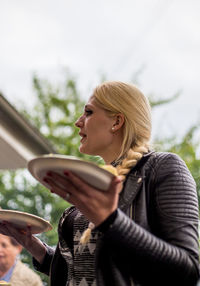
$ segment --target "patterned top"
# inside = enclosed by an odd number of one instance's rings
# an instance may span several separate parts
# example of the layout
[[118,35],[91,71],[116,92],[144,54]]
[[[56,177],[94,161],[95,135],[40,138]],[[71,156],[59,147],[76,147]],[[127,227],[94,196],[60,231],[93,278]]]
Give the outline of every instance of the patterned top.
[[73,230],[73,246],[74,244],[73,256],[71,252],[62,236],[62,225],[64,221],[70,212],[70,208],[66,210],[66,211],[61,219],[59,226],[59,245],[60,251],[62,255],[66,261],[68,265],[68,278],[66,286],[96,286],[95,269],[95,258],[96,242],[100,235],[100,232],[96,230],[92,230],[90,239],[88,243],[84,244],[80,244],[80,239],[82,234],[88,227],[89,222],[79,211],[74,219]]

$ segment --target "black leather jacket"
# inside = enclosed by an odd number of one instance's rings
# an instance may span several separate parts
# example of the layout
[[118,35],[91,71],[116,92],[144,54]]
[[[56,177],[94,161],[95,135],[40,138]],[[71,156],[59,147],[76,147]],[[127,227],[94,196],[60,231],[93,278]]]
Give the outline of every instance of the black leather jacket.
[[[119,207],[115,214],[114,220],[105,227],[102,238],[97,242],[96,257],[96,266],[97,286],[130,286],[134,285],[149,286],[176,286],[192,286],[196,285],[199,275],[198,223],[198,203],[195,183],[184,162],[176,154],[152,152],[144,156],[136,166],[132,169],[127,177],[123,190],[120,196]],[[66,278],[62,271],[66,267],[57,247],[56,253],[48,247],[47,252],[43,265],[37,266],[39,270],[48,273],[51,262],[51,269],[52,282],[50,286],[65,285]]]

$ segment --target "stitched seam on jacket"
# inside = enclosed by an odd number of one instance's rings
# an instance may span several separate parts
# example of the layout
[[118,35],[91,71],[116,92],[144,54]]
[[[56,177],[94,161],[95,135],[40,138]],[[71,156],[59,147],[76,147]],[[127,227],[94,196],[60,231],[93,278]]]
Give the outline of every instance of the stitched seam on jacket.
[[[180,162],[183,161],[179,156],[169,153],[160,153],[162,154],[157,153],[158,155],[156,159],[156,162],[154,162],[155,166],[151,168],[154,169],[154,174],[156,174],[155,170],[159,170],[159,172],[161,168],[159,167],[162,165],[167,165],[166,163],[170,161],[171,160],[170,164],[171,162],[172,165],[175,161],[177,165],[176,167],[178,171],[178,164],[183,170],[183,167],[186,167]],[[174,220],[185,221],[186,217],[180,217],[180,212],[178,213],[174,213],[171,215],[165,212],[161,206],[160,200],[160,195],[159,190],[156,190],[155,196],[156,194],[156,200],[157,204],[156,205],[159,210],[160,214],[172,220]],[[198,222],[198,210],[194,207],[192,208],[191,206],[190,210],[193,210],[197,217],[196,219],[187,216],[187,220],[191,222]],[[174,196],[175,195],[171,192],[173,195],[171,196],[169,195],[168,194],[169,201],[173,201],[173,198],[171,197]],[[183,199],[185,202],[188,198],[189,196],[193,196],[194,195],[190,193],[188,196],[183,198]],[[183,207],[179,209],[185,214],[188,210],[187,208],[186,211]],[[154,183],[155,185],[158,184],[156,175],[155,177],[154,175]],[[186,172],[188,175],[187,181],[189,181],[190,175],[191,174]],[[195,185],[191,177],[191,183],[193,183],[195,188]],[[190,212],[189,215],[190,216],[195,215]],[[181,186],[177,186],[180,187],[181,189]],[[167,190],[170,191],[170,189]],[[179,161],[178,159],[179,157]]]

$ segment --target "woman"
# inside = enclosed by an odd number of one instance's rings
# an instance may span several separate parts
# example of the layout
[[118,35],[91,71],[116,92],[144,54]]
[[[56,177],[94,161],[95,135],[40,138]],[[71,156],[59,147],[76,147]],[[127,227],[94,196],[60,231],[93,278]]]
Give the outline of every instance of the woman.
[[60,220],[58,229],[59,237],[59,242],[55,251],[30,234],[22,235],[10,226],[1,227],[0,231],[8,233],[18,239],[34,257],[34,264],[38,270],[50,275],[51,285],[87,285],[91,286],[132,285],[186,285],[196,285],[199,276],[198,259],[198,203],[195,183],[184,162],[176,154],[153,152],[149,150],[151,131],[151,113],[149,103],[143,94],[134,86],[120,82],[105,82],[95,89],[85,108],[83,115],[77,120],[76,125],[80,130],[80,152],[102,157],[106,164],[111,164],[117,168],[119,176],[113,179],[107,191],[100,191],[95,189],[66,169],[64,178],[53,172],[48,172],[44,179],[51,186],[51,190],[75,206],[66,209]]

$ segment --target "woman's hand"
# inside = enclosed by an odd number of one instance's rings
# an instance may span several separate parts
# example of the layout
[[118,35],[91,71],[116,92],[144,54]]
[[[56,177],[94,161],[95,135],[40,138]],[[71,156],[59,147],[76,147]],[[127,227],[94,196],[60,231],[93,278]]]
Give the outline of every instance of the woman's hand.
[[27,226],[28,227],[24,230],[16,228],[12,223],[6,221],[1,223],[0,224],[0,233],[7,236],[10,236],[16,239],[16,241],[26,249],[39,263],[43,263],[42,262],[46,253],[46,249],[42,242],[36,237],[32,235],[31,231],[31,227]]
[[107,217],[117,209],[119,196],[122,186],[121,179],[118,177],[114,177],[107,191],[102,191],[94,188],[81,179],[70,171],[64,171],[64,177],[54,172],[48,172],[46,178],[45,176],[44,181],[48,183],[51,188],[51,192],[55,193],[61,197],[77,207],[85,216],[88,220],[92,222],[97,226],[103,222]]

